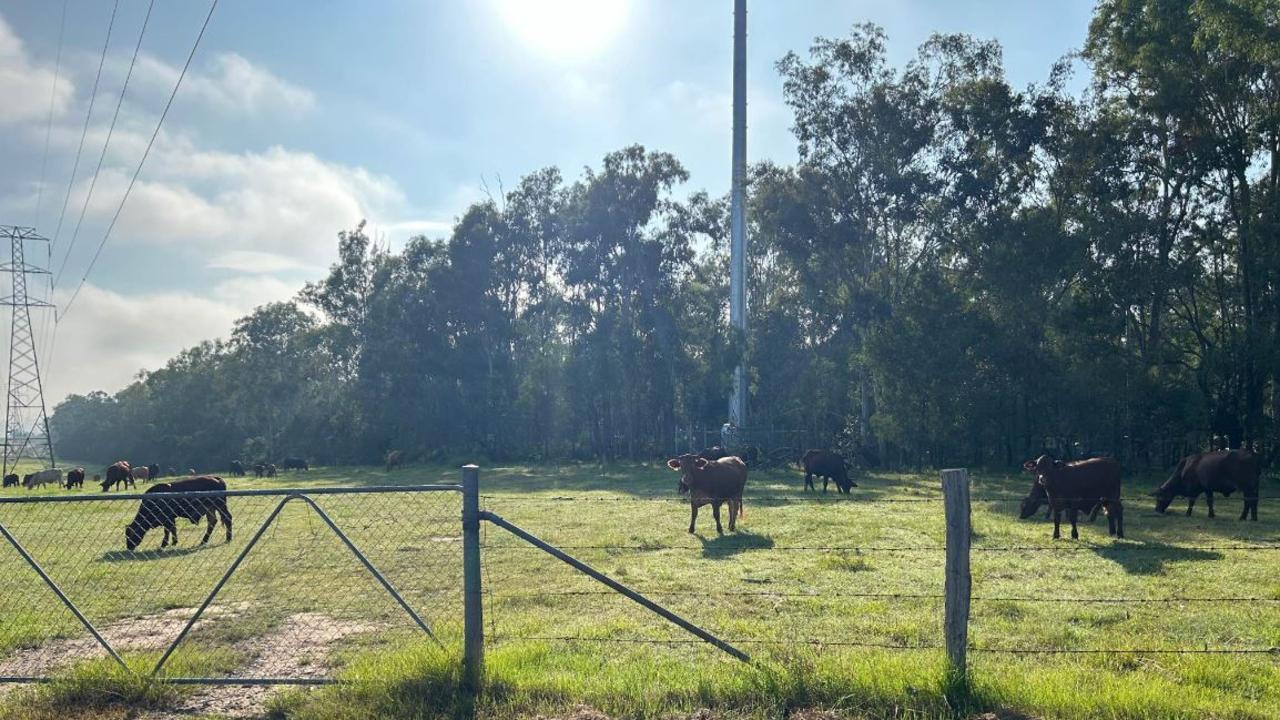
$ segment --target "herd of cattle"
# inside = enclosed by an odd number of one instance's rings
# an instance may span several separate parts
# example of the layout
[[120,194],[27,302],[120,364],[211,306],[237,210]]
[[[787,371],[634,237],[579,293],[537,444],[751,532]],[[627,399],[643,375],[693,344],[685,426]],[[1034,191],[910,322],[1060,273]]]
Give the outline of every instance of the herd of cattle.
[[[1063,511],[1067,513],[1073,539],[1078,539],[1078,515],[1087,512],[1092,522],[1100,510],[1107,515],[1109,534],[1123,539],[1122,468],[1117,460],[1106,456],[1068,463],[1043,455],[1024,463],[1023,469],[1036,478],[1021,506],[1020,518],[1030,518],[1046,503],[1054,522],[1053,537],[1058,540]],[[1183,459],[1165,482],[1152,492],[1156,511],[1163,514],[1176,497],[1188,497],[1187,516],[1191,515],[1198,496],[1205,495],[1209,517],[1214,517],[1214,493],[1229,496],[1238,490],[1244,498],[1240,520],[1257,520],[1261,467],[1257,456],[1249,450],[1235,449],[1194,454]],[[695,454],[685,454],[667,461],[668,467],[680,474],[679,492],[690,496],[691,516],[688,532],[694,533],[699,507],[711,504],[718,534],[723,532],[719,509],[728,504],[730,531],[736,530],[736,520],[743,515],[742,498],[749,466],[748,461],[717,446]],[[808,450],[797,463],[804,472],[804,491],[814,490],[813,477],[822,477],[824,493],[828,488],[828,481],[834,482],[838,491],[847,494],[856,484],[849,477],[849,465],[840,454],[826,450]]]
[[[1108,456],[1066,463],[1045,454],[1022,465],[1035,479],[1021,506],[1020,518],[1030,518],[1045,504],[1054,521],[1053,538],[1059,538],[1063,511],[1067,513],[1073,539],[1078,538],[1078,514],[1087,513],[1091,521],[1101,512],[1107,515],[1109,534],[1124,538],[1124,509],[1122,499],[1122,470],[1118,461]],[[208,525],[201,544],[206,543],[219,521],[225,526],[228,542],[232,536],[232,517],[225,499],[226,484],[219,476],[197,475],[193,468],[185,478],[149,486],[133,521],[126,528],[126,548],[131,551],[138,546],[149,529],[164,528],[161,548],[178,542],[176,518],[185,518],[194,524],[204,517]],[[1163,514],[1176,497],[1188,497],[1187,515],[1191,515],[1199,495],[1205,496],[1209,517],[1214,517],[1214,494],[1229,496],[1238,491],[1244,496],[1240,520],[1257,520],[1260,478],[1260,459],[1247,449],[1202,452],[1184,458],[1167,480],[1152,492],[1156,511]],[[718,446],[693,454],[685,454],[667,461],[668,467],[679,474],[678,492],[689,497],[691,512],[688,533],[695,533],[699,507],[711,504],[717,533],[723,533],[720,508],[727,504],[729,531],[736,530],[737,520],[743,516],[743,494],[755,456],[750,450],[731,453]],[[822,478],[824,493],[832,482],[839,493],[848,494],[858,485],[850,478],[850,466],[840,454],[829,450],[809,450],[797,461],[804,474],[804,491],[815,490],[814,477]],[[105,492],[117,487],[134,487],[137,481],[154,480],[162,476],[157,464],[133,466],[120,460],[106,468],[105,475],[92,476]],[[3,478],[5,488],[22,484],[29,489],[49,484],[83,487],[86,471],[77,467],[63,475],[60,469],[42,470],[20,478],[14,473]],[[310,465],[302,458],[288,457],[279,465],[259,461],[250,467],[258,477],[273,477],[279,469],[308,470]],[[385,459],[388,472],[405,462],[402,451],[391,451]],[[237,459],[229,464],[232,476],[246,476],[246,465]],[[178,474],[170,467],[168,475]]]

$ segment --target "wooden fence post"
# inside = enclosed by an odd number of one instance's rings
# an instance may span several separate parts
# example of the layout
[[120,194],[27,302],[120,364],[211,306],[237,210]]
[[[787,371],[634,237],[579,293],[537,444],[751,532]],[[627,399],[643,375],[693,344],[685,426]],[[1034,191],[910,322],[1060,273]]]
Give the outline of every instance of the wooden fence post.
[[969,480],[967,469],[946,469],[941,471],[941,482],[944,495],[946,534],[945,599],[944,624],[946,650],[952,671],[962,677],[967,674],[966,657],[971,588],[970,557],[971,526]]
[[462,468],[462,533],[464,589],[464,633],[463,678],[465,686],[474,691],[479,689],[484,667],[483,608],[480,539],[479,483],[479,467],[470,463]]

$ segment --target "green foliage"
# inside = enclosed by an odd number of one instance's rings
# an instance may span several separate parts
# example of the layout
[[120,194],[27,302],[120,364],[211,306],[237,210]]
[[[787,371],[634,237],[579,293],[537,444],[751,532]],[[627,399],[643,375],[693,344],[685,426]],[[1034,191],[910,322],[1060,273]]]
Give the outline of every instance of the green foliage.
[[321,462],[376,461],[392,448],[426,456],[649,458],[675,450],[695,427],[720,426],[732,367],[746,358],[752,429],[785,428],[791,436],[761,436],[765,446],[837,445],[869,465],[1013,464],[1039,452],[1110,452],[1129,465],[1166,466],[1218,436],[1275,455],[1280,443],[1280,66],[1280,18],[1269,0],[1102,0],[1079,57],[1093,81],[1078,97],[1065,91],[1072,62],[1050,67],[1045,83],[1020,89],[1006,81],[999,45],[961,35],[935,35],[901,68],[889,64],[885,32],[863,24],[843,38],[819,38],[807,54],[790,53],[777,64],[799,151],[796,165],[754,167],[750,196],[750,335],[727,332],[726,202],[700,193],[677,195],[688,175],[675,157],[636,146],[620,149],[574,180],[552,167],[528,175],[510,192],[468,207],[446,239],[415,238],[397,252],[376,246],[359,226],[338,236],[338,258],[325,278],[304,286],[295,302],[266,305],[238,323],[230,340],[193,347],[118,393],[73,396],[57,407],[52,424],[62,446],[76,457],[205,467],[296,454]]

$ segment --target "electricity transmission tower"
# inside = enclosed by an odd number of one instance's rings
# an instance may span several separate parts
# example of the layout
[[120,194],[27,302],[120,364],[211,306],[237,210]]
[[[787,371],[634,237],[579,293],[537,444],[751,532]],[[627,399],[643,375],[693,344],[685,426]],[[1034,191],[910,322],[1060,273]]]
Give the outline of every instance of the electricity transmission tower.
[[12,280],[12,293],[0,299],[0,304],[12,308],[9,366],[4,444],[3,471],[7,476],[22,457],[45,461],[47,467],[54,467],[54,456],[43,395],[42,383],[31,321],[31,308],[50,309],[54,306],[43,300],[29,298],[27,290],[27,275],[48,275],[49,270],[25,263],[25,246],[28,241],[50,242],[30,227],[14,226],[0,226],[0,239],[8,239],[11,250],[10,262],[0,265],[0,271],[10,273]]

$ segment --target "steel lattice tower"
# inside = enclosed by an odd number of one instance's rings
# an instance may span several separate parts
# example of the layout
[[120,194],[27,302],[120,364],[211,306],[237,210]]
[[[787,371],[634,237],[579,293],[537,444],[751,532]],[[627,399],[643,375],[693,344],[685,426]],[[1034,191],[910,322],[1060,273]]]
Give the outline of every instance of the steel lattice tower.
[[8,238],[11,248],[11,260],[0,266],[0,271],[10,273],[12,280],[12,294],[0,299],[0,304],[12,308],[9,367],[5,426],[3,472],[7,476],[23,457],[47,462],[47,467],[53,467],[55,462],[31,320],[31,308],[54,308],[50,303],[29,297],[27,291],[27,275],[49,275],[49,270],[25,263],[25,246],[28,241],[49,242],[31,227],[13,226],[0,226],[0,238]]

